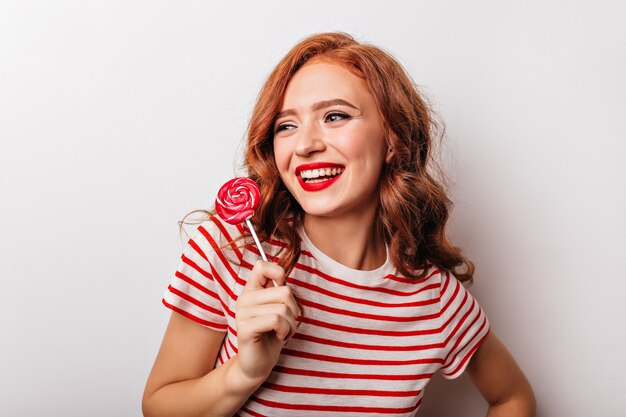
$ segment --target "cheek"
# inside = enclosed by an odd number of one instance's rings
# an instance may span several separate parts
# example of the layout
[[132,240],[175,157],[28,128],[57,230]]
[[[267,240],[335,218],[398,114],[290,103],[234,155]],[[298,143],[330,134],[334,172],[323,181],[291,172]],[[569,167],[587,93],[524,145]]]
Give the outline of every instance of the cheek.
[[355,140],[345,141],[337,146],[337,147],[346,159],[363,164],[368,168],[372,168],[381,165],[384,160],[384,147],[379,144],[376,138],[370,138],[362,136]]
[[289,168],[290,158],[291,152],[288,146],[288,144],[283,142],[279,143],[274,142],[274,154],[275,162],[281,175],[282,176]]
[[337,147],[340,147],[345,154],[355,157],[371,158],[380,156],[385,145],[383,137],[382,128],[378,128],[378,126],[374,126],[362,124],[356,124],[341,132],[341,137],[335,141]]

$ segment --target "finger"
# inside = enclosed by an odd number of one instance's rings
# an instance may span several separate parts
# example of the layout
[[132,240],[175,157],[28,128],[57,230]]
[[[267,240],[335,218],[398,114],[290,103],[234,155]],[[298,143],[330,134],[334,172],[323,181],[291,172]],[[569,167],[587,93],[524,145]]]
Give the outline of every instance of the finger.
[[280,287],[271,287],[251,292],[244,289],[244,291],[237,300],[237,310],[244,308],[266,304],[285,304],[296,318],[302,314],[294,296],[293,291],[290,287],[282,286]]
[[274,332],[276,336],[279,340],[284,341],[296,330],[296,321],[276,314],[268,314],[241,321],[238,325],[238,339],[241,338],[240,342],[244,343],[250,340],[256,341],[260,340],[263,335],[270,332]]
[[265,288],[268,284],[272,285],[268,280],[272,280],[281,287],[283,285],[285,278],[285,274],[284,269],[275,263],[258,260],[255,264],[250,274],[250,276],[244,288],[244,292],[257,290]]
[[286,304],[280,303],[275,303],[271,304],[266,304],[260,305],[250,306],[243,308],[238,309],[237,314],[237,320],[247,320],[255,317],[259,317],[265,315],[277,314],[294,321],[296,317],[291,310]]

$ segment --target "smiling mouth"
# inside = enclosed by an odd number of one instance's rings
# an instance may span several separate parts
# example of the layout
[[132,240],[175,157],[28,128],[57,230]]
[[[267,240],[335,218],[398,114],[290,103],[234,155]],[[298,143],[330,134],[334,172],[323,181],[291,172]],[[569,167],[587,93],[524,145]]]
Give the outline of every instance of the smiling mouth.
[[302,170],[299,174],[303,182],[311,184],[324,182],[332,179],[340,175],[344,171],[344,167],[335,167],[331,168],[323,168],[307,170]]

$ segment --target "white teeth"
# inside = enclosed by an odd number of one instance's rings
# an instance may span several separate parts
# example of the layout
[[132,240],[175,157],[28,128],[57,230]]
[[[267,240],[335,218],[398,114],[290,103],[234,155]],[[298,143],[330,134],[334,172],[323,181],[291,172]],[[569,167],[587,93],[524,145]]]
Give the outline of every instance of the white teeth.
[[335,168],[324,168],[309,170],[304,170],[300,172],[300,176],[304,179],[317,179],[315,178],[334,176],[342,173],[345,168],[339,168],[333,167]]

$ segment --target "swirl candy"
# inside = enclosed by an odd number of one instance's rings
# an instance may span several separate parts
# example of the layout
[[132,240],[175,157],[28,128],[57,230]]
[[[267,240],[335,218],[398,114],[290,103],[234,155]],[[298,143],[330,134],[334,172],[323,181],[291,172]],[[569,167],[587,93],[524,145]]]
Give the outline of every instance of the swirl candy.
[[219,190],[215,203],[216,211],[223,220],[231,224],[239,224],[251,218],[254,214],[254,210],[258,207],[260,194],[259,188],[253,180],[243,177],[237,177],[226,182]]

